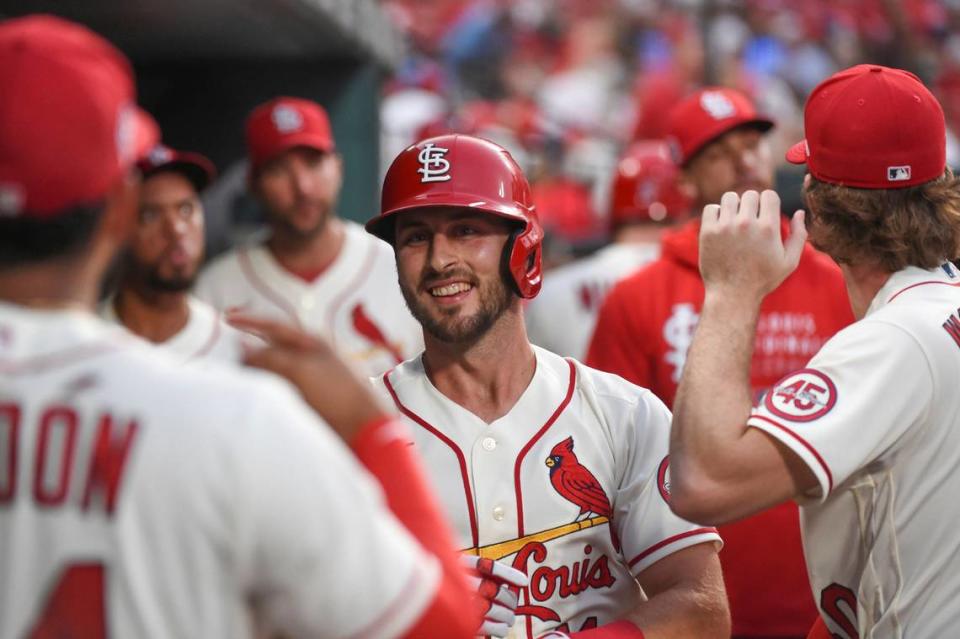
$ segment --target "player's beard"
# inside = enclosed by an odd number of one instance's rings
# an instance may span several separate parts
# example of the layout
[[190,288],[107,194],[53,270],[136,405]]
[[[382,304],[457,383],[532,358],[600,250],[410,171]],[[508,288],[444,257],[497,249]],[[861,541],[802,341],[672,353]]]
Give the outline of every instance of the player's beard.
[[456,308],[432,310],[419,300],[416,292],[401,282],[400,286],[402,294],[410,311],[429,335],[442,342],[450,344],[469,344],[475,342],[484,335],[509,308],[513,301],[513,293],[500,277],[486,282],[478,282],[467,274],[458,272],[442,274],[434,273],[424,274],[420,281],[438,280],[442,277],[463,277],[473,285],[478,297],[479,307],[475,313],[466,317],[459,316],[460,310]]
[[139,263],[128,253],[123,257],[124,268],[133,282],[139,282],[139,287],[157,293],[178,293],[190,290],[196,281],[199,270],[199,265],[195,266],[189,273],[185,273],[167,276],[161,274],[159,265],[155,264],[150,265]]
[[290,211],[278,212],[265,206],[265,212],[269,223],[273,230],[274,235],[280,235],[285,241],[301,242],[313,239],[325,230],[332,215],[332,207],[322,202],[314,202],[313,205],[317,207],[319,211],[315,223],[308,225],[299,224],[294,221],[296,214],[296,209],[301,206],[301,202],[296,202]]
[[193,287],[196,279],[196,271],[188,276],[162,277],[155,268],[145,272],[145,282],[148,288],[157,292],[168,293],[176,293],[188,291]]

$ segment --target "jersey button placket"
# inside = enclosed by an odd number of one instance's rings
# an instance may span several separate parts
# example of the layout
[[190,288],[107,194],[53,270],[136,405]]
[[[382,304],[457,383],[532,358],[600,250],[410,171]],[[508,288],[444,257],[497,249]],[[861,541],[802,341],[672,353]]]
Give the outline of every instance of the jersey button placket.
[[515,531],[514,514],[515,508],[511,481],[508,487],[504,482],[504,468],[512,468],[512,460],[506,459],[509,453],[496,436],[487,431],[476,438],[472,447],[472,462],[476,484],[475,489],[477,511],[479,515],[479,529],[482,544],[491,539],[501,539]]

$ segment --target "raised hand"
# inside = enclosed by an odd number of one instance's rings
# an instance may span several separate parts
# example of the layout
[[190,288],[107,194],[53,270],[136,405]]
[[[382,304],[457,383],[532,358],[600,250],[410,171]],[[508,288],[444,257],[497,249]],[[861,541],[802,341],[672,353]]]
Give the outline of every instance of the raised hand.
[[790,236],[784,241],[781,236],[780,199],[776,192],[766,189],[761,195],[754,191],[746,191],[741,198],[734,192],[725,192],[719,205],[713,204],[704,207],[700,235],[700,270],[707,292],[721,292],[728,295],[759,299],[775,289],[798,265],[807,235],[804,223],[804,211],[798,211],[792,219]]
[[289,380],[301,393],[308,404],[348,443],[362,427],[388,412],[380,403],[369,382],[354,371],[324,340],[310,335],[298,329],[278,322],[233,314],[228,319],[233,326],[262,338],[267,344],[261,348],[250,348],[245,357],[246,364],[273,372]]

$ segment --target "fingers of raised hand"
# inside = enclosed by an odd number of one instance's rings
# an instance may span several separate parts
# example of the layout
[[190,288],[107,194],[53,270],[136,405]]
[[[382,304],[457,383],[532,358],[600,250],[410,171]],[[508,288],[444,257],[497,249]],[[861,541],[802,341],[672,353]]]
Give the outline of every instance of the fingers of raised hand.
[[[516,620],[516,609],[518,602],[518,597],[504,584],[499,585],[490,580],[484,579],[478,591],[489,606],[485,609],[484,617],[479,634],[497,637],[505,637]],[[493,593],[492,597],[487,595]]]
[[296,358],[289,350],[275,347],[262,347],[258,348],[252,348],[245,350],[243,361],[246,365],[270,371],[284,377],[289,377],[296,366]]
[[795,268],[798,264],[802,254],[808,235],[805,223],[805,211],[799,209],[794,215],[791,221],[791,233],[785,245],[785,253],[786,259],[791,268]]
[[702,214],[701,229],[708,230],[718,223],[720,211],[720,204],[709,204],[704,207]]
[[476,565],[476,570],[483,576],[488,576],[499,582],[516,587],[526,587],[529,583],[529,579],[524,573],[505,564],[486,558],[478,558]]
[[718,216],[718,221],[723,224],[731,222],[737,215],[740,202],[740,198],[735,192],[727,191],[721,198],[719,215]]
[[[737,221],[743,225],[750,225],[757,217],[760,200],[760,196],[756,191],[748,190],[739,198],[739,206],[737,210],[736,217]],[[723,196],[726,198],[726,194]]]
[[772,226],[779,228],[781,211],[781,203],[779,195],[775,191],[767,189],[760,194],[759,211],[758,219]]

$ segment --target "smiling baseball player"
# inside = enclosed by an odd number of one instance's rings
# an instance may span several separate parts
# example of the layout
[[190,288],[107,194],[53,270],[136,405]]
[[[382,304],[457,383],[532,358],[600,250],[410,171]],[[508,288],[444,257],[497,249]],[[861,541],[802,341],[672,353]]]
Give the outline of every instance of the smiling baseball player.
[[215,178],[215,167],[206,157],[195,153],[177,151],[158,144],[138,164],[142,177],[137,225],[123,258],[123,269],[117,292],[101,305],[101,316],[110,321],[118,323],[183,362],[206,360],[240,362],[243,352],[243,335],[224,320],[221,313],[189,294],[203,258],[204,234],[204,213],[199,193]]
[[527,180],[507,152],[493,143],[472,136],[450,135],[428,139],[401,152],[385,177],[381,214],[367,223],[367,230],[395,246],[401,292],[424,329],[425,352],[378,378],[377,384],[395,403],[412,428],[415,447],[427,460],[432,478],[467,553],[506,564],[529,578],[529,585],[520,589],[511,637],[532,639],[553,630],[577,637],[729,636],[729,620],[717,556],[719,538],[713,529],[690,524],[670,513],[667,444],[670,416],[664,405],[646,390],[529,344],[524,327],[521,301],[536,296],[541,284],[540,257],[542,232],[531,202]]
[[[833,637],[953,637],[960,611],[948,578],[960,571],[960,538],[955,531],[960,473],[960,276],[948,260],[960,255],[960,185],[945,163],[944,113],[932,93],[910,72],[864,64],[835,74],[813,90],[805,109],[806,139],[789,150],[787,159],[808,166],[804,189],[810,211],[794,216],[791,236],[783,243],[779,231],[779,197],[772,191],[725,194],[720,203],[703,209],[701,268],[706,289],[703,312],[678,392],[671,444],[674,511],[694,520],[716,524],[739,518],[791,499],[799,499],[807,566],[823,623]],[[760,301],[796,267],[808,230],[811,241],[840,264],[857,321],[828,341],[806,366],[786,375],[751,410],[748,369]]]
[[246,322],[272,345],[251,355],[251,363],[289,375],[316,413],[281,378],[258,371],[186,367],[93,315],[100,279],[135,222],[139,187],[132,161],[157,141],[156,126],[135,104],[134,79],[128,61],[105,40],[81,26],[50,16],[31,16],[0,22],[0,223],[0,637],[139,637],[248,638],[259,632],[296,638],[396,637],[446,639],[471,637],[479,618],[442,517],[396,421],[384,413],[367,381],[356,377],[326,344],[279,324]]
[[335,209],[343,177],[343,163],[336,149],[329,118],[320,105],[302,98],[280,97],[254,108],[246,123],[246,139],[250,164],[248,186],[265,212],[271,236],[263,243],[241,246],[214,260],[200,275],[195,294],[221,311],[238,311],[277,319],[325,337],[344,355],[369,375],[380,374],[422,349],[421,330],[404,305],[395,282],[395,268],[389,248],[367,235],[359,224],[336,217]]

